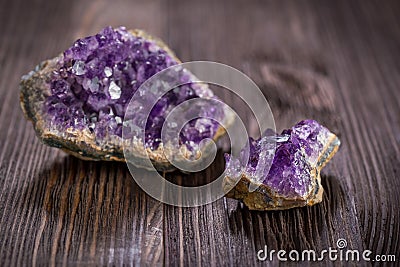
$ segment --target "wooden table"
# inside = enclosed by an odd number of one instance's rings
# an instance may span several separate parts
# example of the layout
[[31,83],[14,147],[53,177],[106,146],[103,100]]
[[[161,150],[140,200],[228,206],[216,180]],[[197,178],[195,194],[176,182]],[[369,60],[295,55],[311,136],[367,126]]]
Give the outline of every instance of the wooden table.
[[[400,5],[394,1],[195,1],[144,1],[82,1],[74,0],[46,1],[2,0],[0,11],[0,125],[0,261],[2,266],[35,265],[221,265],[240,266],[261,264],[256,255],[266,244],[270,250],[312,249],[319,251],[335,246],[338,238],[345,238],[349,249],[370,250],[375,254],[395,254],[399,262],[400,153]],[[342,142],[340,151],[323,171],[322,178],[325,191],[323,202],[316,206],[279,212],[251,212],[234,200],[223,198],[211,204],[195,208],[180,208],[161,204],[145,194],[134,182],[124,164],[81,161],[56,149],[45,146],[36,138],[32,125],[24,119],[19,103],[19,79],[42,60],[56,55],[68,47],[76,38],[95,33],[107,25],[141,28],[165,40],[183,61],[198,60],[218,61],[235,67],[247,74],[260,86],[271,105],[279,130],[305,118],[315,118],[340,135]],[[212,175],[214,168],[222,168],[224,160],[220,159],[205,175]],[[278,265],[276,260],[262,264]],[[327,260],[327,264],[345,264]]]

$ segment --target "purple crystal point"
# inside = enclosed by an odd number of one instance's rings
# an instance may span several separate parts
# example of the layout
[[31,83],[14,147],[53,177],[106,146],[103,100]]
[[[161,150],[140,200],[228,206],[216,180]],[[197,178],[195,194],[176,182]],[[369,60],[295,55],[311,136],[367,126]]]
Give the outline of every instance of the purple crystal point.
[[[227,196],[243,200],[250,209],[285,209],[299,206],[312,205],[321,201],[323,189],[320,183],[319,172],[336,152],[340,144],[339,139],[330,131],[313,120],[303,120],[290,129],[285,130],[279,135],[270,132],[264,133],[260,139],[256,140],[250,139],[248,144],[249,148],[248,163],[244,162],[245,157],[238,159],[233,159],[226,154],[227,165],[226,170],[226,185],[232,184],[231,180],[241,178],[238,184]],[[260,162],[273,156],[270,168]],[[247,189],[251,184],[256,184],[258,188],[253,192]],[[272,153],[275,145],[275,153]]]
[[[132,96],[145,81],[158,72],[180,62],[164,43],[141,31],[129,31],[122,27],[118,28],[106,27],[97,34],[78,40],[59,57],[43,62],[35,71],[24,77],[21,83],[21,93],[22,107],[28,118],[34,122],[35,128],[40,138],[49,145],[60,147],[82,158],[98,160],[124,160],[122,146],[123,138],[130,138],[138,133],[134,129],[125,127],[123,119]],[[145,140],[139,140],[143,148],[149,148],[157,154],[161,143],[161,129],[168,113],[179,104],[189,99],[203,97],[216,98],[207,86],[196,87],[190,83],[192,76],[183,69],[176,77],[188,83],[168,92],[155,105],[147,121],[141,113],[141,105],[152,105],[156,99],[151,91],[145,92],[145,103],[138,103],[131,117],[135,127],[145,128]],[[180,144],[184,145],[195,144],[206,138],[216,138],[219,124],[209,119],[198,119],[185,125],[180,135]],[[204,107],[209,112],[221,114],[221,120],[225,116],[224,112],[214,107]],[[162,155],[154,154],[155,159],[162,160]]]

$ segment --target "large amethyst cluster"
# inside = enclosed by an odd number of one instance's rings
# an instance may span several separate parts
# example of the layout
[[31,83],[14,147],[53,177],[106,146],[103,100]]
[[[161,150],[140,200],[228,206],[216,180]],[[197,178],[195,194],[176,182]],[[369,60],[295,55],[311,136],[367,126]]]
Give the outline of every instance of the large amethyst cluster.
[[[129,31],[122,27],[118,28],[107,27],[95,35],[78,40],[59,57],[44,62],[38,66],[36,70],[23,77],[21,84],[21,96],[22,106],[26,114],[34,123],[36,131],[45,143],[62,148],[81,158],[108,160],[124,160],[122,146],[123,138],[128,139],[133,137],[132,125],[141,125],[145,119],[145,140],[141,140],[142,149],[149,149],[158,155],[150,155],[154,160],[163,161],[162,151],[158,151],[161,143],[161,129],[168,113],[176,106],[189,99],[201,97],[216,98],[208,87],[191,84],[192,74],[183,69],[175,77],[187,83],[168,92],[156,102],[148,118],[143,118],[141,111],[144,105],[153,104],[152,92],[145,92],[149,103],[145,102],[135,108],[129,125],[124,124],[127,107],[132,97],[141,85],[156,73],[180,62],[166,45],[159,40],[139,30]],[[186,124],[180,134],[180,145],[187,145],[189,151],[204,138],[216,138],[220,128],[215,121],[206,119],[195,119]],[[216,107],[207,107],[209,113]],[[163,165],[160,169],[168,168]]]
[[[135,92],[142,83],[157,72],[177,63],[175,59],[164,50],[159,47],[152,41],[134,35],[122,28],[115,29],[108,27],[94,36],[90,36],[76,41],[73,46],[64,52],[60,68],[54,71],[50,85],[51,94],[45,101],[45,113],[49,115],[49,120],[59,127],[74,127],[81,129],[88,126],[90,130],[94,132],[98,138],[103,138],[109,135],[116,135],[122,137],[122,123],[127,105]],[[154,125],[149,124],[149,129]],[[187,97],[192,96],[188,93]]]
[[259,140],[250,139],[246,148],[242,150],[242,158],[234,159],[227,155],[226,186],[236,179],[240,179],[239,183],[227,196],[243,200],[250,209],[281,209],[314,204],[321,201],[323,189],[320,183],[320,170],[336,152],[340,144],[339,139],[327,129],[313,120],[303,120],[290,129],[285,130],[279,135],[267,130]]

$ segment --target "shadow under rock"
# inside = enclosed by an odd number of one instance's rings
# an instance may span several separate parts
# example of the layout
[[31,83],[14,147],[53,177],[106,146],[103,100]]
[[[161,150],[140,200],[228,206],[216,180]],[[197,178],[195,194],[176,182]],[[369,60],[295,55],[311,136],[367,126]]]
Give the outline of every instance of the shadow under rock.
[[222,149],[218,149],[215,157],[212,163],[208,167],[203,170],[196,172],[187,173],[177,170],[173,172],[167,173],[163,175],[166,180],[170,182],[181,186],[190,187],[196,187],[205,185],[210,183],[217,179],[221,175],[222,175],[225,169],[224,151]]
[[58,217],[58,215],[68,213],[77,205],[83,209],[87,206],[92,209],[100,198],[104,198],[103,201],[109,201],[118,193],[127,196],[132,192],[138,190],[137,187],[129,173],[125,163],[115,162],[105,162],[85,161],[69,155],[56,160],[33,177],[33,180],[29,187],[24,188],[23,196],[34,195],[30,198],[34,200],[27,203],[30,209],[36,209],[45,211],[48,215]]
[[[33,200],[26,203],[28,209],[41,210],[52,216],[57,217],[61,214],[67,214],[73,212],[70,210],[78,205],[80,210],[84,210],[88,207],[93,210],[97,205],[99,201],[108,202],[113,202],[118,193],[120,198],[128,198],[130,203],[134,203],[139,200],[144,201],[143,198],[150,199],[151,205],[161,205],[158,201],[146,196],[146,194],[138,185],[132,177],[126,163],[120,162],[113,162],[87,161],[79,159],[73,156],[68,155],[64,157],[55,159],[54,161],[34,176],[29,186],[18,192],[23,197]],[[158,173],[167,180],[173,183],[184,186],[198,186],[209,183],[222,174],[225,166],[222,150],[218,150],[214,162],[204,170],[199,172],[189,174],[176,171],[169,173]]]
[[326,248],[333,245],[328,243],[331,229],[333,224],[338,224],[340,227],[341,222],[335,220],[338,216],[338,212],[345,212],[347,203],[342,201],[347,199],[346,194],[339,180],[333,176],[326,176],[322,175],[322,185],[325,191],[322,202],[312,206],[279,211],[254,211],[250,210],[243,204],[238,202],[237,207],[229,213],[229,227],[232,234],[238,236],[243,234],[248,240],[254,244],[257,250],[267,245],[271,249],[278,249],[292,250]]

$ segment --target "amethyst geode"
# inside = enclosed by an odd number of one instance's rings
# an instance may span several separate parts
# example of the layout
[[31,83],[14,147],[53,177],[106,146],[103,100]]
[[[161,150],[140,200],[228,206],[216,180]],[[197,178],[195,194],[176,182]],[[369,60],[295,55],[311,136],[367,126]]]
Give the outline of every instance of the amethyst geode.
[[[28,119],[32,121],[39,138],[47,144],[60,148],[82,159],[124,161],[123,143],[136,141],[131,145],[135,150],[138,160],[135,164],[140,166],[140,158],[145,156],[145,150],[157,169],[164,171],[173,170],[164,155],[161,139],[161,129],[168,113],[177,105],[189,99],[201,97],[206,98],[216,98],[207,86],[190,82],[194,75],[182,69],[175,77],[187,83],[170,91],[157,101],[145,124],[145,138],[134,138],[132,127],[140,124],[144,118],[139,105],[131,116],[129,124],[125,124],[124,118],[130,100],[141,84],[156,73],[180,62],[169,48],[161,41],[139,30],[129,31],[122,27],[116,29],[107,27],[95,35],[78,40],[62,54],[53,59],[44,61],[28,74],[23,77],[21,83],[21,105]],[[196,145],[204,138],[216,138],[224,132],[214,120],[204,119],[194,120],[185,125],[179,135],[180,143],[188,151],[196,151]],[[215,110],[224,121],[224,112],[215,107],[203,107],[208,112]]]
[[[225,188],[229,188],[236,180],[240,179],[237,185],[227,193],[227,196],[243,201],[249,209],[260,210],[278,210],[315,204],[322,201],[323,189],[321,185],[320,171],[338,150],[340,142],[336,135],[313,120],[303,120],[290,129],[284,131],[279,135],[266,131],[259,140],[249,139],[247,150],[243,148],[242,153],[248,152],[247,157],[242,154],[242,158],[234,159],[226,154],[226,176],[224,182]],[[262,164],[269,156],[273,163],[269,168]]]

